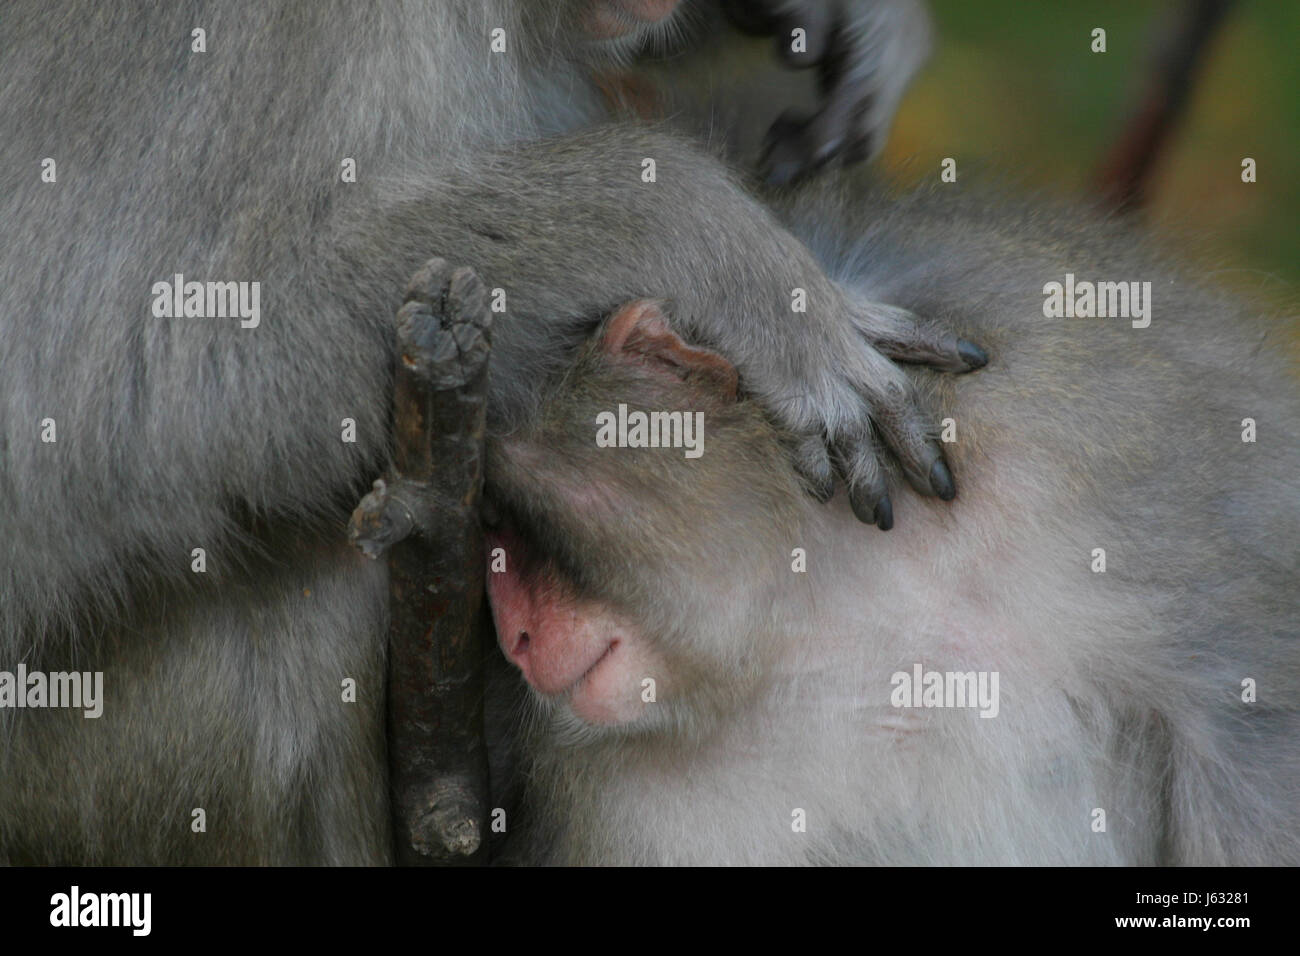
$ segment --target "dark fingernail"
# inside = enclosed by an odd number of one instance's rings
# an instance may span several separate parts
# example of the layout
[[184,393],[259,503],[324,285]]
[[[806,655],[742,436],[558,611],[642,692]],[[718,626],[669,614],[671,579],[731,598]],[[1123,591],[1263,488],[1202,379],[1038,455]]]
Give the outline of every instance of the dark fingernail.
[[778,187],[788,185],[798,176],[801,170],[801,164],[794,161],[769,164],[765,180],[767,186]]
[[959,339],[957,346],[958,354],[971,370],[984,367],[988,362],[988,357],[986,352],[978,346],[964,339]]
[[863,134],[854,138],[842,152],[840,161],[846,166],[864,161],[871,156],[873,138],[868,134]]
[[873,523],[882,531],[889,531],[893,526],[892,504],[887,495],[875,507],[873,517]]
[[811,165],[815,168],[819,168],[825,165],[840,151],[843,141],[841,137],[831,137],[814,150],[811,160]]
[[797,150],[792,150],[787,139],[774,137],[769,147],[765,149],[761,162],[761,168],[766,184],[770,186],[785,186],[798,177],[804,164],[797,154]]
[[932,490],[941,500],[948,501],[953,499],[956,494],[955,485],[948,468],[942,459],[937,459],[932,467],[929,476]]
[[872,505],[869,500],[869,496],[864,493],[852,491],[849,494],[849,503],[856,518],[861,522],[872,525],[876,521],[875,512],[879,505]]

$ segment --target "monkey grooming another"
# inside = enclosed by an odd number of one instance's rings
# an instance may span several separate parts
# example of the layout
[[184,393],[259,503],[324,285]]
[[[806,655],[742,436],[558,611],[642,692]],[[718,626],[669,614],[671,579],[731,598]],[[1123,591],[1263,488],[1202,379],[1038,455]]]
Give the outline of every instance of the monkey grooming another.
[[[383,864],[392,860],[385,747],[385,653],[389,590],[385,570],[346,544],[346,516],[390,454],[394,308],[410,275],[431,256],[454,258],[495,281],[506,310],[493,321],[491,414],[504,425],[531,415],[540,381],[566,357],[593,317],[636,295],[671,297],[675,323],[726,355],[780,421],[800,433],[802,470],[823,493],[832,481],[830,446],[840,453],[862,518],[887,527],[893,518],[873,426],[923,492],[950,499],[956,486],[894,360],[915,355],[957,372],[983,359],[955,337],[935,337],[898,308],[850,303],[791,235],[698,142],[657,129],[611,124],[594,75],[663,25],[676,6],[666,0],[200,0],[89,4],[73,0],[9,0],[0,21],[0,484],[0,673],[74,673],[102,677],[102,713],[90,719],[72,708],[0,706],[0,864]],[[836,62],[858,71],[872,47],[859,43]]]

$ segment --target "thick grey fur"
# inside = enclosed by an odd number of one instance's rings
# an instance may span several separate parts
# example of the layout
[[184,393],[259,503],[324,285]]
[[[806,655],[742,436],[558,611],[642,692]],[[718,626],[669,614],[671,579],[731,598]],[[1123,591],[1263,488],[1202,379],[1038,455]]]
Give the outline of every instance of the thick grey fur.
[[[569,379],[554,403],[576,424],[619,401],[646,408],[705,407],[705,455],[694,463],[671,451],[597,449],[575,428],[540,435],[584,481],[556,466],[521,483],[511,472],[512,445],[493,446],[498,473],[565,568],[585,569],[578,585],[637,623],[665,664],[652,674],[662,691],[640,723],[608,730],[580,724],[560,699],[533,700],[526,709],[528,805],[537,814],[516,859],[565,863],[1178,864],[1300,864],[1300,393],[1287,303],[1218,287],[1201,268],[1177,262],[1142,233],[1071,207],[943,186],[894,197],[847,181],[786,195],[784,217],[851,293],[898,303],[990,347],[989,367],[960,378],[915,371],[920,392],[958,426],[949,458],[969,479],[950,509],[905,492],[896,499],[900,529],[887,536],[864,536],[841,496],[825,510],[792,492],[793,474],[771,466],[770,444],[781,435],[743,402],[732,410],[590,363]],[[901,710],[890,706],[891,672],[927,669],[1000,672],[1001,712],[984,720],[972,710]],[[1083,279],[1152,281],[1153,321],[1143,330],[1123,318],[1045,318],[1043,286],[1069,272]],[[564,502],[577,486],[585,500],[637,502],[614,526],[596,510],[566,516]],[[792,549],[807,551],[807,573],[791,573]],[[1242,442],[1244,418],[1258,423],[1257,442]],[[1097,547],[1107,551],[1105,574],[1092,568]],[[806,815],[806,832],[791,828],[796,807]]]
[[[559,138],[603,116],[588,72],[605,54],[576,32],[582,4],[468,0],[370,4],[344,0],[94,4],[15,0],[0,22],[0,560],[0,667],[105,672],[105,716],[94,721],[43,710],[0,711],[0,860],[39,863],[174,862],[383,862],[389,858],[382,742],[385,575],[344,545],[345,515],[386,459],[393,313],[408,275],[431,255],[445,255],[508,291],[508,319],[497,323],[492,422],[506,430],[536,401],[534,380],[604,311],[637,294],[674,299],[679,325],[728,353],[782,422],[809,433],[859,431],[900,371],[856,331],[859,323],[893,336],[895,316],[854,307],[712,156],[663,131],[615,127]],[[261,326],[242,330],[235,319],[155,319],[150,286],[177,273],[199,280],[261,281]],[[790,289],[808,288],[810,314],[791,316]],[[490,30],[506,29],[507,53],[489,53]],[[644,157],[658,160],[658,184],[640,182]],[[42,158],[57,160],[58,183],[40,182]],[[339,182],[343,158],[356,159],[358,183]],[[206,549],[207,573],[191,572],[191,549]],[[191,30],[206,30],[207,53],[191,53]],[[342,703],[341,681],[356,679],[358,702]],[[927,440],[902,450],[922,461],[936,447]],[[44,418],[57,422],[57,443],[39,440]],[[356,444],[340,441],[344,418],[356,421]],[[192,832],[193,809],[206,809],[206,833]]]

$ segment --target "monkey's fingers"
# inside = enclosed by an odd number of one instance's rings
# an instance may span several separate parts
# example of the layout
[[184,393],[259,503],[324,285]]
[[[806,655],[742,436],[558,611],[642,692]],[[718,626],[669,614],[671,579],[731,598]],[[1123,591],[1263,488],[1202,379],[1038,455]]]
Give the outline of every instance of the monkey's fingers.
[[[834,160],[847,165],[866,159],[872,152],[871,128],[864,120],[872,104],[872,94],[866,80],[836,78],[821,109],[806,117],[796,110],[786,110],[766,133],[760,158],[760,169],[769,185],[780,186],[816,173]],[[828,75],[829,67],[823,67],[823,75]]]
[[769,131],[762,158],[762,171],[770,185],[782,185],[816,172],[832,161],[846,166],[869,158],[880,149],[907,83],[929,51],[930,26],[921,3],[847,2],[840,0],[747,0],[751,19],[777,32],[780,58],[790,67],[817,66],[821,106],[813,116],[784,115]]
[[832,445],[836,466],[847,487],[849,502],[855,516],[862,522],[875,525],[882,531],[890,530],[893,525],[892,503],[889,497],[883,470],[880,465],[876,446],[869,432],[837,438]]
[[816,173],[834,157],[843,143],[828,124],[825,110],[807,118],[799,110],[786,110],[772,125],[765,136],[759,160],[759,170],[767,185],[784,186]]
[[982,348],[933,323],[924,321],[906,310],[878,303],[871,303],[854,317],[854,324],[875,349],[896,362],[925,365],[941,371],[964,373],[984,367],[988,362],[988,355]]
[[816,57],[785,56],[788,65],[817,65],[822,105],[813,115],[803,117],[789,110],[773,124],[765,139],[761,167],[769,184],[779,185],[813,174],[834,160],[847,165],[867,159],[873,151],[873,131],[878,122],[873,113],[874,100],[879,81],[874,70],[866,67],[870,60],[864,49],[860,49],[856,31],[848,29],[822,5],[819,13],[809,21],[815,21],[819,39],[819,49]]
[[835,472],[831,462],[824,435],[819,432],[798,438],[792,451],[792,456],[795,468],[808,490],[818,501],[827,502],[833,497],[835,488]]
[[916,403],[911,390],[892,382],[886,389],[869,397],[872,408],[872,418],[882,440],[893,451],[909,482],[919,493],[936,496],[945,501],[952,500],[956,494],[956,488],[939,442],[931,437],[925,417]]
[[909,336],[874,338],[870,339],[874,347],[883,354],[900,363],[921,364],[938,370],[960,374],[976,370],[988,364],[988,354],[977,345],[950,332],[924,323],[913,327],[914,334]]

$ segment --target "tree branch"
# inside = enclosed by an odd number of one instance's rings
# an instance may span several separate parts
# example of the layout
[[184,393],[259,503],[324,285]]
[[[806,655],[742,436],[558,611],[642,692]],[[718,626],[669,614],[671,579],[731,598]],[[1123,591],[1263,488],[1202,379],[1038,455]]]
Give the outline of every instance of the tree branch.
[[485,862],[488,803],[487,758],[483,735],[483,651],[480,622],[484,583],[484,557],[478,510],[482,479],[490,320],[483,285],[470,269],[453,269],[442,259],[432,259],[413,276],[397,318],[398,361],[394,396],[395,472],[376,483],[352,515],[350,538],[368,557],[388,556],[391,594],[388,675],[388,747],[397,861],[405,865],[467,864]]

